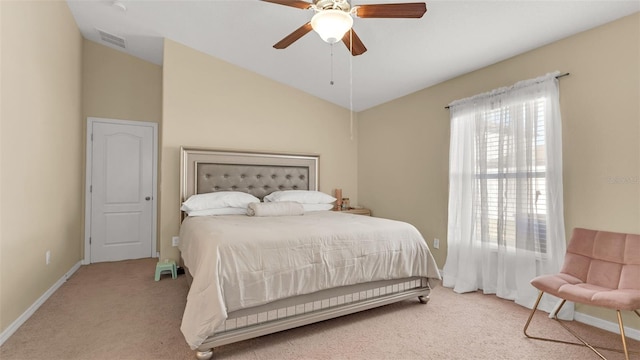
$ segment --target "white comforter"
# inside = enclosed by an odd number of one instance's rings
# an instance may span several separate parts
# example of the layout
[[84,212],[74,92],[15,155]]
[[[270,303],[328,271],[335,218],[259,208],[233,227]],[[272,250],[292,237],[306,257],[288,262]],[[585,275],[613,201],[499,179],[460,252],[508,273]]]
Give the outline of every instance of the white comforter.
[[186,340],[192,349],[196,349],[227,317],[227,313],[238,309],[260,305],[279,299],[313,292],[329,288],[365,282],[415,276],[439,278],[437,266],[422,237],[415,227],[407,223],[385,219],[327,211],[305,213],[301,216],[253,217],[243,215],[190,217],[183,222],[180,232],[180,249],[185,263],[193,276],[181,327]]

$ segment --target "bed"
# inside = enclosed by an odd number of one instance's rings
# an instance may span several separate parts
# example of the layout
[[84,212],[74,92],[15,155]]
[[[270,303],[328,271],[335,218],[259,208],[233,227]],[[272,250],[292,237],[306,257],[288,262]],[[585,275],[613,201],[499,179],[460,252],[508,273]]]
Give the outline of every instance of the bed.
[[[181,327],[187,343],[196,353],[196,359],[211,359],[215,347],[309,324],[413,298],[424,304],[428,302],[430,290],[440,278],[435,262],[426,244],[415,227],[403,222],[326,210],[318,210],[295,202],[283,201],[277,205],[287,205],[299,212],[278,216],[247,216],[246,211],[207,216],[181,215],[180,241],[181,261],[190,284],[190,288]],[[323,194],[318,189],[319,155],[280,154],[216,150],[182,147],[181,152],[180,199],[183,210],[187,200],[208,193],[249,195],[265,201],[277,194]],[[269,203],[250,203],[251,208]]]

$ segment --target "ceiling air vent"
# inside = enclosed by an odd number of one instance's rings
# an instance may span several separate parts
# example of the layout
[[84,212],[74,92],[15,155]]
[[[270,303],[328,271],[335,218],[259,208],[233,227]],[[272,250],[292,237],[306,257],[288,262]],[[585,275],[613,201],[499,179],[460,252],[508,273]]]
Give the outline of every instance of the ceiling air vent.
[[115,35],[99,29],[96,29],[98,32],[102,41],[106,42],[124,49],[126,46],[125,39],[121,37]]

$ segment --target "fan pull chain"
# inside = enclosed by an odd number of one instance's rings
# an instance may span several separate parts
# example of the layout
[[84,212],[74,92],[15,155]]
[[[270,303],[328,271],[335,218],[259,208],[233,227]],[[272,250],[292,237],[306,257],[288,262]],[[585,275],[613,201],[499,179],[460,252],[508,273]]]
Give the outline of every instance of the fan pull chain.
[[350,140],[354,141],[353,140],[353,123],[354,119],[353,102],[353,49],[353,30],[349,30],[350,42],[349,56],[350,78]]
[[331,56],[330,63],[330,85],[334,85],[333,76],[333,44],[330,44],[331,51],[330,52],[330,58]]

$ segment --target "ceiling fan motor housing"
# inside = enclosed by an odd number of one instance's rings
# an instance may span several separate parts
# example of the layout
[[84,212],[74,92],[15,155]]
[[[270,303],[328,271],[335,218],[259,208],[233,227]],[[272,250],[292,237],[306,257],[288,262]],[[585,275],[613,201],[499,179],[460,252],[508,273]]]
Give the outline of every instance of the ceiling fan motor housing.
[[351,9],[351,6],[347,0],[314,0],[315,6],[317,11],[333,9],[336,10],[341,10],[345,12],[349,13]]

